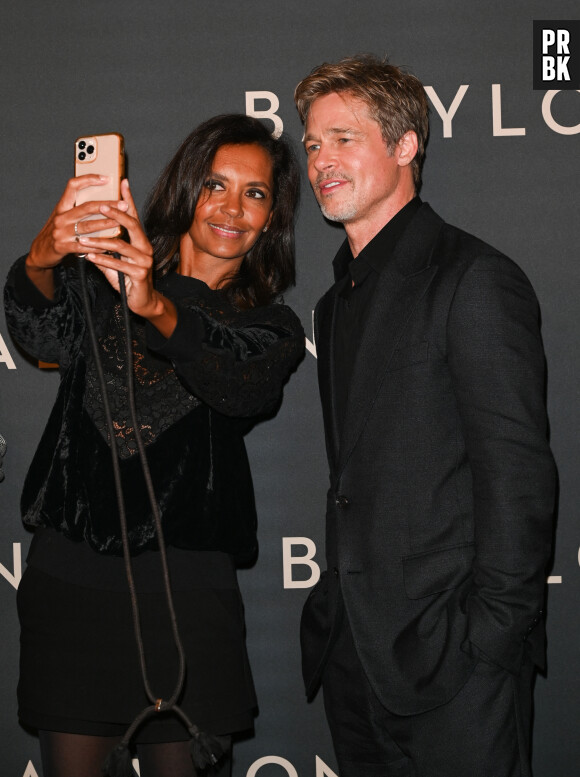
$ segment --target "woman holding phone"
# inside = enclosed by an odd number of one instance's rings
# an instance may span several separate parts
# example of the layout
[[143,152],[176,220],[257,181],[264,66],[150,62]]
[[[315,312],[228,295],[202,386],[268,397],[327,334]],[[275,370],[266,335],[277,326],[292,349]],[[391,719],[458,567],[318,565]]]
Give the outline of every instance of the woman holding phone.
[[[120,201],[75,204],[77,191],[105,182],[94,175],[70,179],[63,196],[26,255],[11,268],[5,292],[6,315],[13,335],[35,358],[59,363],[62,378],[59,394],[25,482],[22,503],[25,525],[36,529],[18,595],[21,630],[21,663],[18,693],[20,721],[39,731],[44,777],[99,777],[105,757],[118,743],[127,744],[126,729],[144,707],[148,709],[130,735],[140,761],[141,777],[193,777],[205,759],[190,759],[189,742],[207,734],[226,738],[251,727],[256,700],[245,647],[243,612],[235,565],[251,562],[256,554],[256,520],[252,484],[243,438],[256,420],[273,413],[280,400],[283,385],[303,354],[304,336],[299,320],[278,298],[294,280],[293,223],[299,188],[298,166],[285,139],[274,139],[256,118],[229,114],[205,121],[186,139],[160,177],[149,198],[143,227],[126,180],[122,182]],[[133,362],[134,401],[165,541],[172,596],[187,671],[181,678],[155,520],[135,441],[125,369]],[[118,459],[130,559],[139,611],[136,633],[127,586],[111,449]],[[86,255],[88,303],[96,337],[97,360],[91,351],[89,326],[76,256]],[[119,284],[123,283],[130,315],[130,352],[127,356]],[[87,234],[119,226],[124,230],[120,237],[101,237]],[[112,425],[108,426],[99,369],[104,377]],[[131,774],[130,762],[109,764],[109,770]],[[230,774],[227,756],[213,774]]]

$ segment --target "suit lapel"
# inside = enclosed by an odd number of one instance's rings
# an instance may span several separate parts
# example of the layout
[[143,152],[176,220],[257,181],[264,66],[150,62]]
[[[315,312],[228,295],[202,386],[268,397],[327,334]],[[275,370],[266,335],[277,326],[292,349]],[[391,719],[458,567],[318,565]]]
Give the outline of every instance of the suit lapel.
[[418,212],[398,243],[391,261],[379,276],[368,317],[355,360],[345,418],[339,425],[341,432],[337,474],[341,474],[360,435],[385,376],[387,368],[408,321],[412,316],[416,306],[426,291],[437,271],[437,266],[430,264],[432,250],[443,222],[425,203]]
[[316,310],[315,321],[318,376],[319,388],[323,413],[328,461],[333,472],[338,458],[338,447],[339,443],[334,386],[335,361],[334,356],[334,324],[337,301],[336,285],[322,298]]

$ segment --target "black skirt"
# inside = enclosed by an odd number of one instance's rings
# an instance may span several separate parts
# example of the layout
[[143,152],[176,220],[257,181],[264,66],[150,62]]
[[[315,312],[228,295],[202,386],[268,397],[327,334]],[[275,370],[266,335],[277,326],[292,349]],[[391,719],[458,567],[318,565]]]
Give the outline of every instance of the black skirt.
[[[24,724],[33,728],[101,736],[121,735],[140,711],[150,703],[144,692],[132,619],[129,594],[125,591],[96,588],[62,579],[46,572],[45,554],[39,553],[40,565],[28,565],[20,583],[17,599],[21,630],[20,676],[18,688],[19,716]],[[256,700],[246,649],[243,607],[237,583],[223,587],[197,587],[187,590],[183,576],[173,595],[180,632],[186,655],[187,673],[185,686],[178,703],[194,723],[211,733],[226,734],[251,728]],[[149,591],[147,585],[139,594],[143,638],[151,689],[157,697],[167,699],[172,693],[176,682],[178,666],[165,595],[162,591]],[[138,730],[135,742],[164,742],[185,740],[189,737],[182,723],[172,713],[161,713]],[[104,559],[103,567],[108,568],[112,560]]]

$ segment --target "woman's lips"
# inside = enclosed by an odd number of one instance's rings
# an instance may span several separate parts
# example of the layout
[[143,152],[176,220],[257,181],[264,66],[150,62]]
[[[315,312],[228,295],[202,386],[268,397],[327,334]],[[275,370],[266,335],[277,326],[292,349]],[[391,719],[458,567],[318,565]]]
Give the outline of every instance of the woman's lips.
[[244,231],[236,227],[229,225],[209,223],[209,227],[220,236],[232,239],[235,239],[239,237],[244,234]]

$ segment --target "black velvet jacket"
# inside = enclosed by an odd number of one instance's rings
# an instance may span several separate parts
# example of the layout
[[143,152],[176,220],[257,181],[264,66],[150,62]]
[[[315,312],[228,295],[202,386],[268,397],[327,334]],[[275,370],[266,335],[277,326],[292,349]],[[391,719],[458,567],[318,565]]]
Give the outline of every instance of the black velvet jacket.
[[[272,411],[279,401],[283,384],[303,354],[304,334],[297,316],[285,305],[275,304],[246,311],[234,310],[222,293],[210,289],[201,281],[173,273],[160,281],[158,288],[177,305],[179,323],[169,339],[134,315],[132,335],[137,410],[167,544],[186,549],[219,550],[234,554],[239,561],[248,560],[256,553],[256,517],[251,477],[243,437],[256,418]],[[22,499],[23,520],[28,527],[51,526],[76,542],[85,540],[96,552],[121,556],[122,550],[108,434],[102,409],[102,397],[88,338],[77,269],[60,265],[56,271],[57,290],[54,302],[45,298],[27,277],[23,257],[11,268],[5,290],[6,318],[13,337],[35,358],[60,364],[61,382],[56,402],[25,481]],[[132,554],[157,547],[153,522],[141,469],[131,431],[127,402],[125,340],[118,295],[94,267],[87,268],[90,295],[116,433]]]

